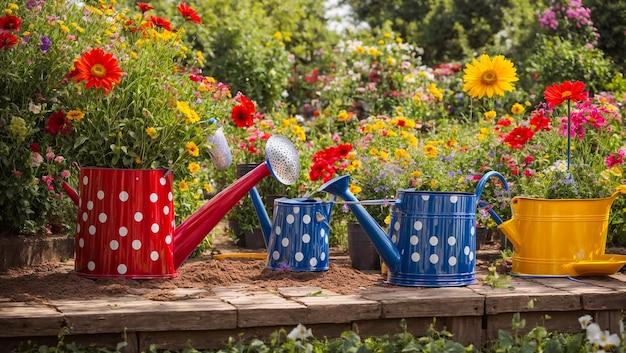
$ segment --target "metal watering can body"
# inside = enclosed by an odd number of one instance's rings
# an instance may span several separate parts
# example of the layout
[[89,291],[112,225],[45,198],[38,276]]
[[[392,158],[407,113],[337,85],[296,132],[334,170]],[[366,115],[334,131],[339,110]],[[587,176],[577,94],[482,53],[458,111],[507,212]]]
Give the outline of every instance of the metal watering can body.
[[348,176],[338,177],[323,185],[320,189],[340,197],[345,200],[381,256],[388,268],[388,279],[390,283],[403,286],[422,286],[427,287],[460,286],[476,283],[475,270],[476,238],[475,232],[477,205],[482,190],[487,181],[494,176],[500,179],[508,190],[508,185],[502,175],[496,172],[487,172],[478,183],[476,194],[456,192],[436,192],[418,191],[410,189],[397,191],[396,200],[391,202],[392,206],[389,233],[388,235],[369,214],[348,189]]
[[494,213],[490,212],[498,225],[498,227],[513,244],[512,273],[519,275],[550,276],[602,275],[616,273],[626,262],[626,256],[621,255],[605,254],[606,241],[608,232],[608,223],[611,206],[620,192],[615,192],[611,197],[586,199],[547,199],[520,197],[515,197],[511,200],[512,218],[503,222]]
[[266,146],[266,161],[218,193],[179,225],[175,226],[173,195],[173,174],[167,169],[147,169],[81,168],[78,191],[65,182],[63,188],[78,207],[77,224],[75,243],[75,271],[82,276],[92,278],[125,278],[138,279],[169,278],[177,276],[177,270],[215,226],[221,221],[228,211],[264,177],[272,175],[284,184],[296,182],[300,169],[299,158],[294,146],[284,136],[272,135]]
[[268,254],[266,267],[273,270],[310,271],[324,271],[329,269],[329,250],[330,222],[334,202],[318,200],[309,198],[279,198],[274,200],[273,224],[269,219],[257,190],[253,188],[249,193],[258,216],[266,243]]

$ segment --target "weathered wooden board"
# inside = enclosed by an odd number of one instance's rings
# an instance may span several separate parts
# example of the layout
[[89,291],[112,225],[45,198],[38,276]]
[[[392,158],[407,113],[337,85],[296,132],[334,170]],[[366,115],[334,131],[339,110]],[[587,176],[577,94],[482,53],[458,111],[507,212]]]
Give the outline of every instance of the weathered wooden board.
[[241,328],[258,326],[256,327],[283,325],[295,325],[301,322],[305,319],[307,309],[305,305],[296,302],[285,298],[276,293],[265,291],[246,291],[237,296],[230,292],[227,297],[221,297],[221,299],[235,307],[237,310],[237,326]]
[[377,301],[382,304],[382,318],[435,317],[458,316],[479,316],[483,314],[484,310],[484,296],[475,293],[470,289],[466,287],[419,288],[404,287],[395,287],[391,288],[378,289],[371,291],[365,291],[360,295],[367,299]]
[[119,298],[94,300],[87,303],[83,301],[58,301],[52,302],[64,316],[72,334],[83,333],[87,334],[105,332],[177,330],[199,330],[237,328],[237,313],[235,308],[216,298],[207,298],[165,302],[160,302],[130,298]]
[[45,336],[46,335],[58,335],[61,331],[64,325],[63,315],[58,312],[52,306],[40,304],[35,304],[19,302],[0,302],[0,337],[19,337],[37,335]]
[[375,319],[382,318],[381,305],[379,302],[365,299],[357,295],[344,295],[342,296],[314,296],[294,298],[294,301],[301,303],[307,307],[306,317],[304,318],[304,322],[313,324],[322,323],[349,323],[353,321]]
[[511,288],[492,288],[488,286],[476,287],[471,287],[475,292],[484,296],[485,300],[485,313],[489,315],[501,313],[510,313],[542,310],[545,311],[568,311],[579,310],[582,308],[580,296],[581,295],[567,291],[549,287],[532,281],[519,278],[513,278],[511,282]]

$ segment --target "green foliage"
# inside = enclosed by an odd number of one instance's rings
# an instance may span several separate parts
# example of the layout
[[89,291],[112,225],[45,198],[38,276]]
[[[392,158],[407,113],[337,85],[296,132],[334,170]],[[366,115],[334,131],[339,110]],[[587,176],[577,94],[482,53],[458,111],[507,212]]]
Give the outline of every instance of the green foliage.
[[546,86],[567,80],[574,81],[578,80],[586,83],[591,95],[606,91],[609,85],[613,80],[615,74],[612,62],[606,58],[601,50],[582,45],[576,45],[569,40],[543,35],[539,35],[537,39],[534,54],[527,58],[525,70],[528,75],[533,78],[534,82],[526,82],[527,86],[525,88],[532,92],[541,93]]
[[621,72],[626,72],[626,35],[623,34],[626,32],[626,2],[620,1],[586,0],[585,3],[591,11],[591,17],[599,35],[598,42],[598,48],[604,52],[609,57],[611,57],[616,66],[616,71]]

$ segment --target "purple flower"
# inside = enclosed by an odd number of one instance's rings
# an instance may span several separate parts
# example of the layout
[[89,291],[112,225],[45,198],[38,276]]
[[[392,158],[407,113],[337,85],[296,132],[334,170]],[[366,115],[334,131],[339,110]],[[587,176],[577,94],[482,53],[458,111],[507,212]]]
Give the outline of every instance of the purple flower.
[[52,43],[50,39],[44,36],[40,36],[41,45],[40,48],[45,55],[52,44]]

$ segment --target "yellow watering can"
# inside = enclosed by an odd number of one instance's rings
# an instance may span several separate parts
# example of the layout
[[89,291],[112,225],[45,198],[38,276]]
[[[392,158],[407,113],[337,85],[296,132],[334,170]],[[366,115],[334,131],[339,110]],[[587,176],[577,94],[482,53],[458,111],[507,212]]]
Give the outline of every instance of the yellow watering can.
[[[512,273],[519,275],[546,276],[577,276],[608,275],[619,271],[626,263],[626,255],[605,254],[609,215],[612,203],[621,192],[616,191],[610,197],[587,199],[545,199],[521,197],[515,197],[511,200],[512,218],[505,222],[491,209],[487,210],[514,248],[512,263]],[[480,207],[487,207],[486,202],[480,201]]]

